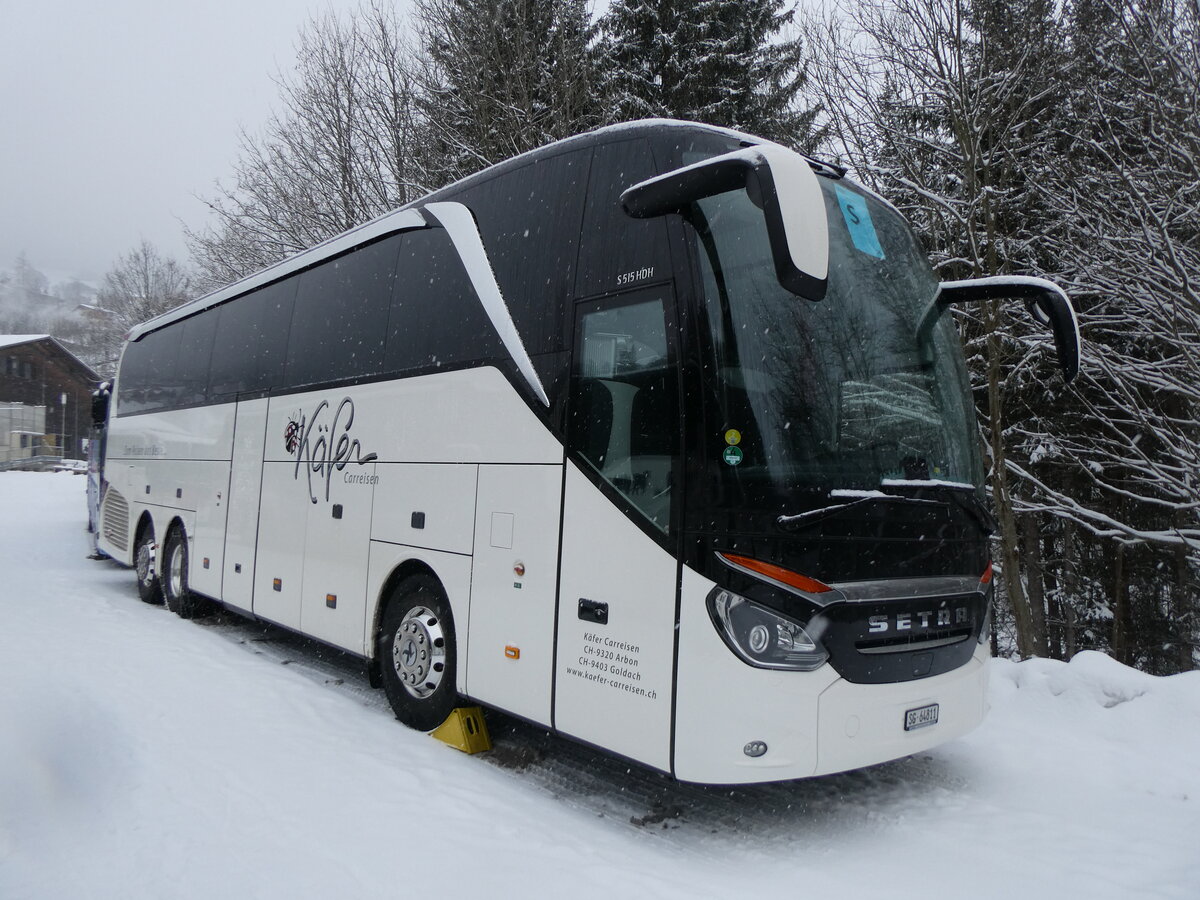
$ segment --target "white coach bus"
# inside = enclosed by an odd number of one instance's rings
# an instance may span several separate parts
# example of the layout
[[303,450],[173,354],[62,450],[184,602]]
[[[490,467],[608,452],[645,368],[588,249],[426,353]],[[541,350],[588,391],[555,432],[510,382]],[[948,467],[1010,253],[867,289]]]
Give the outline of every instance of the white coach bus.
[[136,569],[141,596],[190,617],[211,601],[360,655],[404,724],[429,731],[465,697],[695,783],[755,783],[836,772],[908,755],[965,733],[983,717],[991,572],[978,433],[950,303],[1004,296],[1023,298],[1053,332],[1067,377],[1078,365],[1078,337],[1068,299],[1049,282],[1019,278],[940,284],[898,211],[830,167],[759,139],[702,125],[658,120],[598,130],[507,161],[134,329],[123,353],[111,406],[99,548]]

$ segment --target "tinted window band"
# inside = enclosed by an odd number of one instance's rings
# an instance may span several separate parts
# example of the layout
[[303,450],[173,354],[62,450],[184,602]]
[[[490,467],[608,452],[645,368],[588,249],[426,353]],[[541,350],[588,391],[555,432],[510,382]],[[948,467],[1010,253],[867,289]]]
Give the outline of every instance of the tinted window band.
[[536,372],[500,290],[472,214],[463,204],[454,202],[431,203],[424,209],[441,223],[451,239],[485,311],[518,369],[542,404],[549,408],[550,401]]

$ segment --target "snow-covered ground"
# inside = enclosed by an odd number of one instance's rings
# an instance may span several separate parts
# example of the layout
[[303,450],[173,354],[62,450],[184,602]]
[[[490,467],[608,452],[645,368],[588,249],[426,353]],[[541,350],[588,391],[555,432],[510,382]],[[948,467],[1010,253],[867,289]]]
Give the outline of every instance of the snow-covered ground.
[[193,624],[137,600],[132,573],[109,562],[89,561],[83,478],[71,475],[0,473],[0,898],[416,897],[695,898],[771,897],[1200,898],[1200,672],[1164,679],[1149,677],[1090,652],[1068,664],[993,662],[991,714],[977,733],[931,753],[843,776],[733,790],[689,787],[490,714],[496,750],[472,758],[399,725],[353,661],[284,632],[224,615]]

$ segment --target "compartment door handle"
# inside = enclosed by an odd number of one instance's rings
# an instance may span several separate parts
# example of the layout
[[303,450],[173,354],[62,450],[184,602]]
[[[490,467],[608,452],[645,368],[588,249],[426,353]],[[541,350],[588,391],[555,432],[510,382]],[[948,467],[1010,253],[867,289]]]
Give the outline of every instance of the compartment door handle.
[[580,598],[578,608],[578,618],[582,620],[600,624],[607,624],[608,620],[608,604],[605,602],[590,600],[584,598]]

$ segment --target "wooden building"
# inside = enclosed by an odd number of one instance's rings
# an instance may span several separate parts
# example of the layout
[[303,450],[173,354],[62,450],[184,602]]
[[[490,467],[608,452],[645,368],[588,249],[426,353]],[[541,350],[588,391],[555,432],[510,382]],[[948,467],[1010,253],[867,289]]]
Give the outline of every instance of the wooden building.
[[[44,334],[28,335],[0,335],[0,406],[44,407],[44,434],[38,442],[44,456],[55,456],[67,459],[86,459],[85,443],[90,431],[91,395],[98,381],[97,374],[52,337]],[[12,444],[12,438],[7,434],[0,437],[0,444]],[[28,435],[26,444],[36,436]]]

